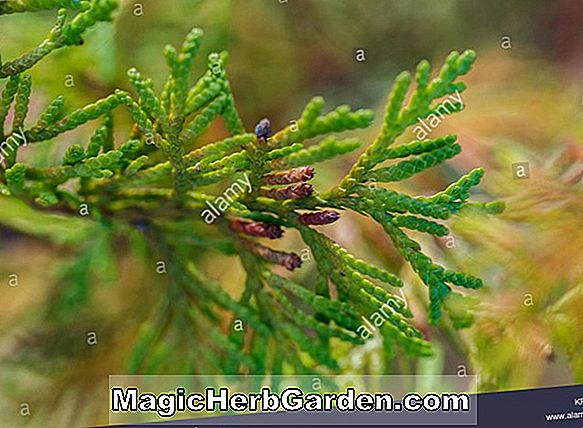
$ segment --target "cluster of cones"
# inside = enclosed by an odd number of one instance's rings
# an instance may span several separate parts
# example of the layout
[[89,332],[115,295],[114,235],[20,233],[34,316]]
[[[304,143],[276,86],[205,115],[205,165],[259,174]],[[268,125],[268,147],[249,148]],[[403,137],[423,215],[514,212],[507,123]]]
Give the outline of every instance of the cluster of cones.
[[[263,176],[263,182],[268,185],[288,185],[284,187],[262,188],[260,191],[262,195],[275,200],[287,200],[307,197],[312,194],[313,188],[311,184],[306,182],[313,178],[315,171],[312,166],[304,166]],[[281,265],[290,271],[301,266],[302,260],[295,252],[288,253],[274,250],[268,247],[253,241],[243,239],[242,241],[247,250],[256,255],[273,263]],[[234,219],[229,222],[230,229],[238,234],[273,239],[277,239],[283,237],[283,230],[280,226],[275,224]],[[341,217],[338,212],[330,210],[321,211],[301,214],[298,221],[304,225],[323,225],[333,223]],[[271,127],[268,119],[262,119],[254,130],[259,140],[265,141],[271,133]]]

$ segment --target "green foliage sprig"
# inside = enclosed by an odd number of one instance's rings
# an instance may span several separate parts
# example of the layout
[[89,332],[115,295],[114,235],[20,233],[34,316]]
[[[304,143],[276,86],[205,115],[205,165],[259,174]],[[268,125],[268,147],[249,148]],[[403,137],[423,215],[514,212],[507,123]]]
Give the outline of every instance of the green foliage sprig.
[[[144,324],[129,365],[132,371],[154,371],[163,367],[168,355],[164,337],[184,337],[184,326],[198,327],[183,340],[190,344],[196,334],[196,345],[189,348],[193,356],[223,372],[275,373],[285,370],[306,374],[316,368],[339,369],[332,341],[362,344],[367,338],[362,332],[365,319],[382,308],[386,321],[378,328],[389,354],[401,349],[411,356],[430,356],[432,347],[412,321],[413,314],[396,291],[405,284],[398,276],[353,256],[326,235],[317,230],[317,226],[334,223],[346,209],[368,216],[381,225],[408,263],[428,287],[430,321],[437,324],[442,319],[454,286],[473,290],[482,286],[481,279],[449,270],[433,262],[407,231],[412,230],[443,237],[450,232],[443,221],[472,205],[490,214],[502,211],[501,203],[469,203],[470,190],[480,183],[484,170],[475,169],[444,190],[430,197],[405,195],[384,184],[404,180],[457,155],[462,148],[451,135],[428,140],[395,143],[418,119],[434,112],[440,98],[466,88],[458,79],[469,71],[476,54],[452,52],[434,79],[427,60],[417,66],[414,89],[407,98],[413,78],[406,72],[399,74],[391,91],[380,133],[338,185],[325,193],[316,192],[310,183],[315,164],[356,150],[360,145],[358,138],[339,139],[328,134],[369,127],[374,118],[371,110],[352,110],[344,104],[325,114],[322,97],[311,98],[298,120],[274,134],[268,120],[260,121],[254,132],[247,132],[237,112],[225,69],[226,53],[209,54],[207,72],[190,86],[192,65],[201,44],[202,30],[193,29],[179,49],[167,46],[164,53],[170,72],[161,92],[157,93],[152,82],[133,68],[127,73],[135,95],[122,90],[79,109],[67,113],[62,96],[50,103],[33,125],[25,126],[31,82],[25,71],[53,50],[81,42],[81,34],[94,23],[109,19],[116,2],[98,0],[91,2],[59,1],[8,2],[0,8],[1,14],[66,6],[79,12],[69,21],[63,8],[58,12],[58,21],[47,39],[31,52],[0,66],[0,79],[7,78],[0,102],[1,138],[5,142],[18,133],[29,144],[42,143],[95,120],[101,120],[87,145],[70,145],[59,166],[35,167],[16,161],[18,145],[3,144],[2,193],[45,207],[50,206],[76,216],[84,205],[94,219],[107,225],[108,232],[133,228],[148,238],[152,252],[166,262],[172,281],[155,317]],[[243,294],[236,299],[198,268],[192,257],[201,246],[239,257],[247,275]],[[302,258],[293,252],[275,250],[257,239],[279,239],[287,229],[296,229],[309,247],[317,264],[318,276],[313,287],[303,286],[270,265],[280,265],[290,271],[301,267]],[[114,109],[126,107],[135,125],[126,140],[114,139]],[[231,136],[201,147],[199,139],[220,115]],[[221,216],[208,210],[215,197],[207,189],[217,183],[227,184]],[[251,328],[247,333],[233,328],[226,334],[220,320],[225,312],[232,314],[232,328],[238,320]],[[457,306],[451,317],[455,327],[468,326],[472,317]],[[15,110],[11,131],[6,133],[4,123],[11,104]],[[87,292],[78,289],[78,305],[89,299]],[[249,182],[249,190],[232,185],[236,182]],[[91,262],[85,258],[80,266],[86,268]]]
[[75,8],[78,12],[72,19],[68,19],[67,9],[59,9],[58,13],[57,22],[50,31],[48,36],[35,48],[16,59],[3,63],[0,58],[0,79],[17,75],[27,70],[50,53],[63,47],[83,44],[82,35],[89,27],[100,21],[111,21],[111,14],[117,6],[116,0],[94,0],[90,2],[86,1],[22,0],[10,0],[0,3],[0,15],[17,12],[33,11],[43,9],[52,9],[59,6]]

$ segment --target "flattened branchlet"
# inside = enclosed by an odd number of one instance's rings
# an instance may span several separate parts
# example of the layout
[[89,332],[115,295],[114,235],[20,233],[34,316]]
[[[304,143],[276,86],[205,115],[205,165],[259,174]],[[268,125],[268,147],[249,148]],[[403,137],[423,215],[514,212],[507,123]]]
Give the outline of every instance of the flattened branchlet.
[[[98,21],[108,20],[116,2],[103,0],[91,2],[30,2],[30,10],[70,5],[76,14],[70,19],[62,8],[58,13],[58,24],[41,47],[0,66],[0,79],[6,79],[0,102],[0,135],[5,142],[19,131],[30,145],[40,144],[93,121],[97,125],[92,137],[84,144],[70,146],[59,165],[38,167],[16,161],[17,147],[3,161],[0,192],[36,205],[56,207],[76,217],[82,204],[91,209],[87,220],[107,223],[109,239],[130,229],[146,236],[152,252],[162,259],[173,286],[158,290],[165,297],[140,332],[130,364],[132,372],[159,366],[167,340],[173,340],[172,328],[182,332],[189,325],[198,345],[187,351],[226,373],[279,373],[284,365],[296,373],[340,368],[331,340],[360,344],[366,340],[360,335],[364,321],[382,309],[383,323],[377,329],[389,354],[399,348],[412,357],[431,355],[431,345],[413,322],[413,314],[397,293],[404,283],[396,274],[356,258],[317,228],[342,220],[342,211],[351,210],[376,221],[428,289],[428,318],[437,325],[452,306],[450,317],[455,327],[469,326],[472,317],[461,305],[448,305],[448,297],[460,295],[454,288],[474,289],[482,287],[481,279],[437,265],[408,233],[412,230],[442,237],[450,233],[445,221],[467,207],[498,214],[504,206],[497,202],[469,202],[470,190],[479,184],[484,170],[475,169],[433,196],[412,196],[394,190],[390,183],[406,179],[456,156],[462,148],[452,135],[408,142],[404,132],[434,112],[444,97],[463,92],[466,85],[457,79],[469,72],[475,57],[474,51],[452,52],[434,78],[428,61],[420,62],[413,78],[407,71],[398,75],[391,90],[378,136],[370,143],[343,179],[330,190],[321,193],[312,183],[318,163],[356,150],[362,145],[358,138],[341,139],[332,134],[371,126],[374,112],[341,106],[324,113],[324,99],[314,96],[293,124],[274,132],[269,119],[262,119],[250,133],[239,118],[227,76],[225,52],[208,56],[208,70],[190,86],[192,66],[202,41],[202,30],[192,30],[180,48],[166,47],[164,53],[170,72],[161,92],[135,68],[127,73],[133,90],[119,90],[78,110],[68,111],[62,96],[49,103],[36,122],[26,121],[32,81],[25,71],[56,48],[80,43],[83,31]],[[236,299],[198,266],[192,255],[211,250],[238,257],[246,273],[243,294]],[[298,231],[317,269],[314,286],[301,284],[282,272],[302,269],[303,253],[259,240],[279,240],[289,228]],[[113,133],[115,111],[127,108],[134,124],[125,140]],[[216,142],[200,146],[199,139],[220,115],[229,135]],[[249,332],[225,331],[224,314],[244,322]],[[200,214],[214,206],[222,189],[225,202],[210,219]],[[0,13],[21,13],[28,3],[24,1],[0,8]],[[5,122],[12,104],[15,110],[11,129]],[[457,108],[440,108],[439,114],[453,114]]]

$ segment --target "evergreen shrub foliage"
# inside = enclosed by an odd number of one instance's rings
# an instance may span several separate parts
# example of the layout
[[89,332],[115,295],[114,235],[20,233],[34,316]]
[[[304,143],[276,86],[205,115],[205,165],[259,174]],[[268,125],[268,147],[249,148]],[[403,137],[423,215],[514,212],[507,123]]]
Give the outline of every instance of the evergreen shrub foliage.
[[[171,280],[166,296],[142,328],[129,364],[131,371],[154,371],[165,355],[172,329],[192,329],[192,353],[204,363],[224,373],[305,373],[315,370],[340,370],[333,344],[338,340],[359,345],[365,341],[360,331],[365,319],[385,304],[387,321],[378,329],[388,356],[399,350],[411,356],[430,356],[432,347],[413,321],[413,314],[398,293],[404,282],[393,273],[355,257],[318,229],[340,219],[343,211],[350,210],[377,222],[428,289],[428,317],[434,325],[444,321],[444,311],[456,328],[471,325],[471,315],[459,301],[463,294],[454,290],[482,288],[481,279],[435,264],[410,235],[410,230],[437,236],[448,236],[447,220],[469,206],[487,213],[500,213],[502,203],[469,203],[470,190],[478,185],[484,173],[480,168],[472,170],[444,190],[431,196],[416,196],[395,192],[389,183],[404,180],[456,156],[462,150],[454,135],[416,141],[396,141],[419,120],[433,114],[441,98],[466,88],[458,79],[469,72],[475,58],[474,51],[452,52],[433,78],[430,63],[421,60],[414,75],[404,71],[395,78],[378,136],[370,143],[341,182],[327,192],[317,192],[310,183],[317,163],[358,150],[362,143],[356,138],[338,138],[339,132],[370,127],[374,118],[371,110],[353,110],[345,104],[327,112],[322,97],[311,98],[297,120],[275,133],[265,118],[250,133],[239,117],[227,76],[225,52],[208,55],[208,72],[194,81],[191,70],[202,40],[202,30],[192,29],[179,49],[169,46],[163,51],[170,73],[161,92],[135,68],[127,72],[132,91],[119,90],[82,108],[70,111],[62,96],[51,101],[35,121],[28,117],[31,79],[26,71],[55,49],[81,44],[84,31],[98,22],[110,20],[117,3],[112,0],[77,1],[25,0],[0,3],[0,14],[58,8],[57,22],[45,40],[36,48],[15,59],[0,63],[0,79],[5,80],[0,102],[0,136],[6,150],[0,175],[1,198],[18,198],[41,212],[52,210],[68,213],[60,221],[79,221],[80,210],[87,209],[91,221],[106,226],[107,236],[93,239],[79,226],[79,236],[96,241],[66,273],[73,279],[59,297],[74,309],[89,299],[91,256],[110,245],[114,235],[130,228],[146,236],[151,252],[164,261]],[[30,145],[42,144],[90,122],[98,124],[89,142],[69,146],[58,166],[38,167],[17,160],[18,140]],[[192,255],[203,248],[238,256],[247,274],[242,295],[235,298],[193,261]],[[274,249],[262,238],[279,239],[288,229],[296,229],[312,253],[318,273],[314,286],[300,284],[284,272],[302,268],[298,254]],[[114,138],[113,110],[125,107],[135,123],[127,139]],[[199,138],[220,115],[230,135],[225,139],[201,146]],[[217,183],[232,189],[219,213],[209,207],[217,198],[208,188]],[[225,314],[249,327],[243,332],[221,323]],[[232,185],[248,181],[250,190]]]

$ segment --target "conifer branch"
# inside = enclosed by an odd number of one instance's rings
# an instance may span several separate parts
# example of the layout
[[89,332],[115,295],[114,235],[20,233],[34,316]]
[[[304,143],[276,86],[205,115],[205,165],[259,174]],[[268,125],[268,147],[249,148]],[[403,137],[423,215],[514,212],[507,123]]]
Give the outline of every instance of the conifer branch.
[[[493,214],[504,209],[500,202],[469,202],[471,189],[480,183],[485,171],[477,168],[434,196],[411,196],[389,187],[455,157],[464,145],[452,135],[400,143],[396,140],[419,119],[436,113],[440,98],[466,89],[457,79],[468,72],[476,56],[472,51],[450,54],[435,78],[427,61],[419,62],[414,79],[407,71],[396,76],[379,133],[336,188],[320,193],[311,182],[318,171],[314,164],[353,152],[363,144],[358,138],[339,139],[335,134],[371,126],[374,113],[342,105],[326,113],[323,97],[312,97],[295,122],[274,133],[268,119],[259,120],[254,132],[247,132],[238,114],[226,70],[226,53],[209,54],[207,71],[190,87],[193,63],[202,43],[202,30],[192,29],[179,49],[169,46],[163,52],[171,72],[159,95],[151,81],[132,68],[127,74],[136,96],[121,90],[73,112],[66,112],[63,96],[49,103],[34,125],[27,127],[31,79],[22,73],[55,49],[80,43],[83,32],[99,21],[109,20],[116,3],[112,0],[81,2],[33,0],[4,3],[1,14],[65,7],[78,12],[71,20],[61,8],[55,28],[39,47],[17,59],[0,65],[0,78],[8,78],[0,99],[0,134],[4,139],[20,130],[28,143],[42,143],[98,119],[97,128],[87,143],[70,145],[59,164],[43,168],[15,162],[17,147],[6,158],[6,171],[0,179],[2,197],[18,198],[40,209],[51,206],[75,216],[81,204],[90,205],[95,217],[122,230],[133,229],[145,237],[152,252],[163,256],[172,280],[156,316],[144,323],[128,365],[132,371],[156,370],[169,355],[165,340],[179,337],[191,327],[203,328],[206,336],[198,335],[203,347],[189,352],[225,373],[280,373],[285,366],[298,373],[337,371],[340,366],[332,344],[343,341],[357,346],[369,340],[370,315],[382,310],[385,321],[377,327],[387,354],[402,350],[411,357],[431,355],[431,344],[413,323],[413,314],[396,290],[406,285],[397,274],[354,256],[318,229],[342,220],[342,210],[352,210],[379,223],[402,256],[428,288],[429,320],[438,325],[446,312],[455,328],[468,327],[473,317],[458,302],[457,286],[470,292],[483,286],[481,279],[437,265],[407,233],[411,230],[442,237],[450,233],[446,221],[467,208]],[[246,273],[244,293],[235,298],[198,266],[194,255],[202,248],[211,248],[239,258]],[[317,267],[317,281],[312,289],[276,271],[302,269],[304,260],[293,251],[273,248],[268,242],[281,238],[290,228],[298,231],[310,250]],[[134,126],[130,138],[119,141],[111,113],[120,106],[128,109]],[[199,140],[220,115],[230,136],[201,147]],[[230,314],[232,327],[239,320],[250,328],[248,335],[226,330],[219,320],[224,313]],[[223,185],[223,196],[213,196],[206,186]],[[15,112],[11,129],[5,122],[12,104]],[[184,343],[196,343],[192,335]]]

